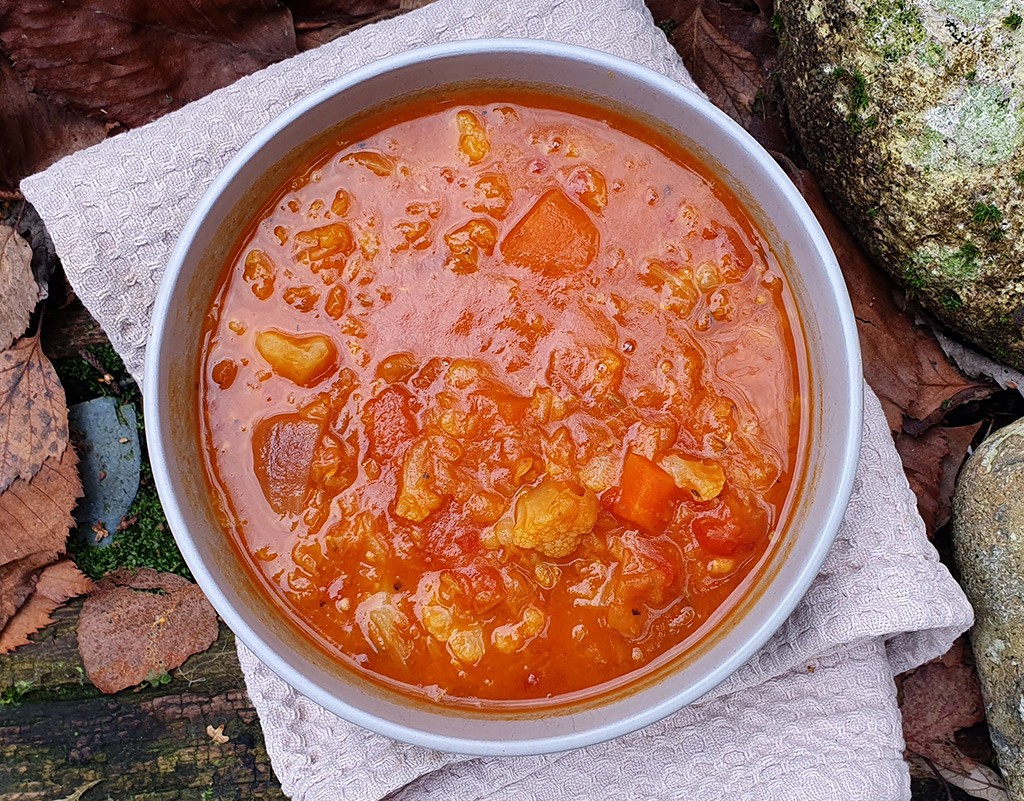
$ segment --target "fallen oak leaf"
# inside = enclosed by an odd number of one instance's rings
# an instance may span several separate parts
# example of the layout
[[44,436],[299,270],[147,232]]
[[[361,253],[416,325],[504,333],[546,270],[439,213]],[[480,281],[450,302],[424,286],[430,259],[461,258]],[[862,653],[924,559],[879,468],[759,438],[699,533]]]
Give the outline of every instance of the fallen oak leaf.
[[52,561],[64,551],[68,530],[75,525],[71,512],[82,493],[82,487],[77,468],[78,458],[73,447],[67,446],[59,457],[48,457],[31,480],[16,479],[6,491],[0,493],[0,566],[39,552],[52,554],[46,561]]
[[116,120],[133,127],[142,124],[297,52],[291,14],[274,0],[238,0],[228,3],[211,0],[165,0],[159,3],[129,0],[0,0],[0,41],[32,90],[103,120]]
[[16,479],[31,480],[47,458],[58,457],[66,450],[68,440],[68,421],[65,394],[53,366],[43,354],[38,331],[35,335],[18,340],[12,347],[0,352],[0,492],[7,490]]
[[31,314],[39,298],[39,291],[34,279],[31,266],[32,254],[30,245],[10,227],[0,225],[0,296],[3,300],[0,304],[0,351],[8,348],[16,337],[20,336],[28,326]]
[[230,737],[224,734],[224,723],[215,728],[211,723],[206,729],[206,733],[214,743],[221,745],[230,741]]
[[17,73],[7,57],[0,52],[0,96],[5,100],[0,106],[0,184],[14,187],[24,177],[47,167],[64,156],[103,140],[107,134],[107,128],[100,122],[92,120],[73,110],[61,107],[31,91],[23,79]]
[[0,654],[4,654],[30,642],[29,636],[53,622],[49,615],[69,599],[88,592],[92,585],[91,580],[79,571],[76,565],[69,559],[63,559],[46,567],[39,575],[33,593],[12,618],[0,630]]
[[78,625],[78,644],[87,676],[102,692],[111,693],[139,684],[150,676],[170,671],[179,666],[191,655],[206,650],[218,637],[218,624],[216,614],[198,586],[179,576],[143,568],[137,571],[123,570],[114,571],[98,582],[83,606]]

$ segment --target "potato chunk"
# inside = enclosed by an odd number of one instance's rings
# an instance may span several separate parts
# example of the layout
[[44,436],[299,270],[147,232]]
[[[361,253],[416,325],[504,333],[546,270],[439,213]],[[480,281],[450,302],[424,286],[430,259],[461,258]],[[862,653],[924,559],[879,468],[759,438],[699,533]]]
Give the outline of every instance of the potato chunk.
[[456,118],[457,126],[460,134],[459,139],[459,150],[461,155],[471,165],[476,165],[485,158],[490,149],[490,143],[483,122],[475,113],[463,110],[457,113]]
[[320,423],[302,418],[295,414],[285,414],[262,419],[255,427],[252,443],[256,475],[267,501],[278,515],[297,515],[303,510],[310,481],[310,473],[322,428]]
[[337,348],[327,336],[317,334],[311,335],[291,335],[271,329],[257,333],[256,346],[259,353],[269,364],[275,373],[301,386],[313,386],[336,369],[338,357]]
[[346,257],[352,254],[356,247],[351,228],[343,222],[336,222],[312,229],[298,232],[295,236],[295,240],[300,249],[297,254],[299,260],[305,263],[317,262],[329,258]]
[[269,255],[264,250],[254,249],[247,253],[244,261],[243,280],[249,284],[254,295],[260,300],[265,300],[270,297],[273,292],[276,278],[276,267]]
[[701,461],[685,459],[676,454],[670,454],[661,459],[660,466],[671,475],[676,486],[680,489],[690,492],[696,500],[707,501],[717,497],[721,492],[725,483],[725,476],[723,468],[717,463],[708,464]]
[[567,482],[546,478],[537,486],[529,490],[520,497],[516,505],[514,519],[509,535],[511,543],[521,548],[532,549],[552,558],[564,557],[575,551],[583,535],[591,531],[597,519],[599,510],[597,497],[592,491],[574,486]]
[[466,202],[466,206],[473,212],[486,214],[496,219],[504,219],[513,200],[512,191],[505,175],[498,173],[485,173],[478,178],[474,185],[475,194],[473,199]]
[[501,244],[501,253],[509,264],[554,277],[578,272],[589,266],[597,256],[599,245],[599,232],[584,210],[579,207],[560,190],[555,189],[544,194],[510,231]]
[[451,254],[446,261],[446,266],[455,273],[464,274],[475,272],[479,269],[479,262],[481,254],[491,255],[497,242],[498,231],[495,225],[487,219],[479,218],[470,221],[446,234],[444,238]]

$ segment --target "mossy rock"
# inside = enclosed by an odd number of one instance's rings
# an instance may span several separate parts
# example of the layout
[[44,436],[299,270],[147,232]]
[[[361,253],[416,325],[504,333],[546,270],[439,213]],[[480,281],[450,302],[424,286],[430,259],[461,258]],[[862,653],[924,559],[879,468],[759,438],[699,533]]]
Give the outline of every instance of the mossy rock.
[[935,316],[1006,363],[1024,370],[1024,26],[1024,0],[778,0],[776,21],[782,43],[782,85],[804,153],[833,205],[879,264],[889,270]]

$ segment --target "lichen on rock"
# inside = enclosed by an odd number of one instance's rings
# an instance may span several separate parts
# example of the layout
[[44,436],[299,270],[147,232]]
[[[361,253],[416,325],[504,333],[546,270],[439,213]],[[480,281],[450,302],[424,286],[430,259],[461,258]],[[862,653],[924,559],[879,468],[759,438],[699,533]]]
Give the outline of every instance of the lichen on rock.
[[964,588],[975,609],[976,621],[970,635],[982,689],[992,741],[1012,799],[1024,799],[1024,494],[1024,420],[1019,420],[986,439],[966,464],[958,482],[953,511],[954,552]]
[[878,263],[900,279],[911,294],[947,325],[1017,368],[1024,368],[1024,35],[1022,0],[777,0],[782,44],[782,85],[806,156],[832,203]]

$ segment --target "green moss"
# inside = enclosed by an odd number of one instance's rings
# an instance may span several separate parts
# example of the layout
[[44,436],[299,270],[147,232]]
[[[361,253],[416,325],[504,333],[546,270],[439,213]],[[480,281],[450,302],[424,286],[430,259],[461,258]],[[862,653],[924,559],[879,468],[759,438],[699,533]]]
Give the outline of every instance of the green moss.
[[965,242],[959,249],[942,257],[938,261],[939,268],[946,274],[955,278],[969,278],[974,276],[978,269],[977,258],[980,254],[979,248],[970,242]]
[[956,311],[963,307],[963,301],[957,293],[951,290],[944,290],[939,297],[939,302],[946,311]]
[[904,0],[878,0],[865,8],[864,30],[868,40],[886,61],[893,62],[905,57],[918,47],[926,38],[926,32],[918,10],[910,5]]
[[972,212],[972,218],[974,222],[978,224],[997,223],[1001,221],[1003,216],[999,208],[992,204],[983,202],[977,202],[974,206]]
[[775,11],[770,18],[770,24],[776,35],[780,40],[784,37],[785,29],[784,20],[777,10]]
[[1002,19],[1002,21],[1004,26],[1014,31],[1019,30],[1024,22],[1024,18],[1018,12],[1013,12]]
[[678,24],[676,20],[669,18],[656,23],[657,27],[661,29],[669,39]]
[[989,241],[994,243],[1003,241],[1006,235],[1004,230],[1000,227],[994,227],[988,231],[987,237]]
[[909,290],[914,291],[922,289],[926,284],[925,272],[920,266],[909,264],[903,267],[903,279],[904,283]]
[[979,270],[978,259],[982,251],[972,242],[965,242],[957,249],[940,248],[936,251],[920,250],[913,255],[909,264],[903,268],[904,280],[909,289],[919,289],[924,287],[929,273],[960,281],[973,278]]
[[155,689],[167,684],[171,683],[172,679],[171,675],[165,671],[151,673],[144,679],[143,684],[144,687],[148,686]]
[[854,110],[862,110],[867,108],[869,102],[866,78],[858,71],[852,72],[852,80],[849,86],[849,95],[851,104]]
[[945,52],[941,45],[933,41],[928,41],[925,44],[921,54],[921,59],[927,66],[936,67],[942,64],[945,58]]
[[85,350],[95,364],[82,357],[72,357],[55,360],[54,366],[65,392],[68,404],[71,405],[104,396],[115,396],[126,402],[135,402],[141,400],[141,395],[135,382],[128,373],[122,361],[111,345],[106,344],[89,345]]
[[7,706],[16,706],[20,705],[27,694],[31,691],[32,687],[31,681],[18,680],[13,685],[0,691],[0,707]]
[[100,548],[74,538],[69,544],[69,550],[80,569],[93,579],[99,579],[109,571],[120,568],[150,567],[159,571],[175,573],[190,579],[191,575],[175,543],[169,528],[153,482],[151,468],[145,460],[141,465],[140,488],[125,519],[135,521],[123,531],[117,532],[111,545]]

